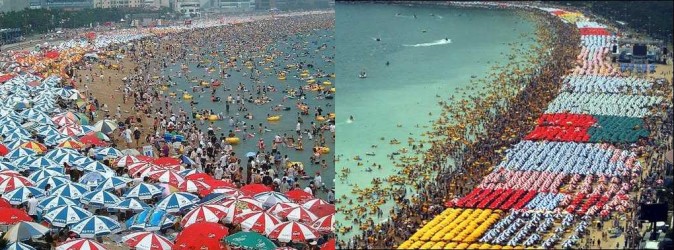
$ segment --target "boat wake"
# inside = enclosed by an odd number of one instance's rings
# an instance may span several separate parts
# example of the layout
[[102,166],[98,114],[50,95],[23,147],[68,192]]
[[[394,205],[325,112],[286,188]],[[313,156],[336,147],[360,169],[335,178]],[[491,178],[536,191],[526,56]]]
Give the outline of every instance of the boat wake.
[[442,39],[433,42],[416,44],[412,45],[404,45],[402,46],[411,47],[426,47],[440,45],[449,44],[451,43],[451,39],[445,40],[446,39]]

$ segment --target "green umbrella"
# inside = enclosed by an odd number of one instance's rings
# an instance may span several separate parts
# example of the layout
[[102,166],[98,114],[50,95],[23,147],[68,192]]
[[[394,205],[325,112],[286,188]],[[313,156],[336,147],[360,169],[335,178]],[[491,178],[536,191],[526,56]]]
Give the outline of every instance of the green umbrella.
[[75,116],[78,120],[81,125],[89,125],[89,118],[85,115],[87,114],[81,113],[76,113]]
[[258,233],[254,232],[239,232],[226,237],[225,237],[224,241],[229,245],[246,249],[272,250],[276,249],[277,246],[268,238]]

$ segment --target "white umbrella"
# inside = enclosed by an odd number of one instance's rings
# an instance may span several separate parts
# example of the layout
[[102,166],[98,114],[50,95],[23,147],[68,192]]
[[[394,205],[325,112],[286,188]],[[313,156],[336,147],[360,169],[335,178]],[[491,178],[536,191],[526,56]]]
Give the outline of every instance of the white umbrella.
[[3,238],[11,242],[17,242],[29,239],[34,237],[38,237],[43,235],[50,230],[46,227],[37,223],[31,222],[19,222],[13,226],[4,234]]

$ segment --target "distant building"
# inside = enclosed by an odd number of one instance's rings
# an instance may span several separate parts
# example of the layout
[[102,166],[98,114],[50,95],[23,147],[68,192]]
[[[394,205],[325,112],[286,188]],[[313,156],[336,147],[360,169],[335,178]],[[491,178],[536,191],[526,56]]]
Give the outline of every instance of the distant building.
[[135,8],[142,7],[143,1],[144,0],[94,0],[94,8]]
[[0,12],[2,12],[19,11],[29,7],[30,6],[29,1],[25,0],[0,0]]
[[176,12],[178,12],[187,15],[191,15],[198,14],[200,9],[201,9],[201,2],[198,0],[172,0],[171,4],[171,8]]
[[41,0],[40,3],[40,7],[42,8],[55,9],[68,9],[75,10],[88,8],[92,8],[93,6],[93,0]]
[[212,0],[211,5],[212,3],[212,8],[216,9],[223,12],[243,12],[254,11],[256,4],[256,0]]
[[157,9],[163,7],[170,7],[171,5],[171,1],[169,0],[141,0],[141,3],[144,7],[157,8]]

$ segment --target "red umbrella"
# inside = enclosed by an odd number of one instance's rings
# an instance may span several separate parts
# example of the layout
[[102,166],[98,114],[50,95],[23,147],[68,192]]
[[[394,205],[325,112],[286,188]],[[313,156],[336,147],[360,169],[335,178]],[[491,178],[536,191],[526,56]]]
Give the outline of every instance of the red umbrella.
[[173,249],[176,250],[207,249],[211,250],[220,249],[225,249],[223,245],[220,242],[221,239],[228,235],[228,229],[222,224],[211,222],[197,222],[186,227],[177,235]]
[[314,198],[312,195],[300,189],[294,189],[285,193],[288,198],[296,202],[300,203],[304,203],[304,202]]
[[91,144],[97,146],[103,146],[107,145],[107,143],[101,140],[94,135],[93,136],[92,134],[83,136],[78,140],[81,140],[79,141],[85,144]]
[[161,158],[154,159],[153,162],[155,164],[164,167],[170,167],[179,166],[181,163],[180,159],[171,157],[159,157]]
[[289,220],[294,221],[299,221],[307,223],[311,223],[318,219],[320,217],[318,217],[314,214],[305,208],[301,206],[298,207],[290,208],[289,208],[282,211],[277,214],[279,217],[286,218]]
[[154,158],[149,156],[143,155],[137,155],[136,158],[141,161],[149,163],[153,161],[154,159]]
[[328,215],[335,214],[335,206],[332,204],[324,204],[322,205],[318,205],[311,208],[309,210],[317,216],[319,217],[323,217]]
[[27,213],[25,210],[13,208],[0,208],[0,225],[12,225],[22,221],[25,221],[32,222],[33,220]]
[[12,206],[8,201],[4,199],[0,199],[0,208],[11,208]]
[[9,150],[4,144],[0,144],[0,156],[2,156],[6,155],[9,151]]
[[238,215],[235,217],[233,223],[236,224],[240,224],[244,230],[257,232],[263,234],[269,233],[270,230],[276,225],[280,223],[280,219],[264,211],[250,211]]
[[222,188],[237,188],[235,184],[228,180],[207,179],[206,179],[203,179],[202,181],[207,184],[213,189]]
[[335,238],[330,238],[326,243],[322,245],[320,250],[335,250],[335,242],[336,244]]
[[262,184],[249,184],[240,188],[240,191],[249,196],[253,196],[256,194],[264,192],[272,191],[272,189]]
[[194,173],[196,174],[192,174],[185,176],[185,180],[201,180],[206,181],[204,180],[214,179],[213,177],[205,173]]
[[315,222],[314,221],[312,226],[316,229],[322,232],[332,232],[334,229],[334,213],[330,215],[317,219]]
[[45,53],[45,57],[50,58],[52,59],[60,57],[59,56],[59,52],[57,51],[51,50],[53,51],[49,51]]

